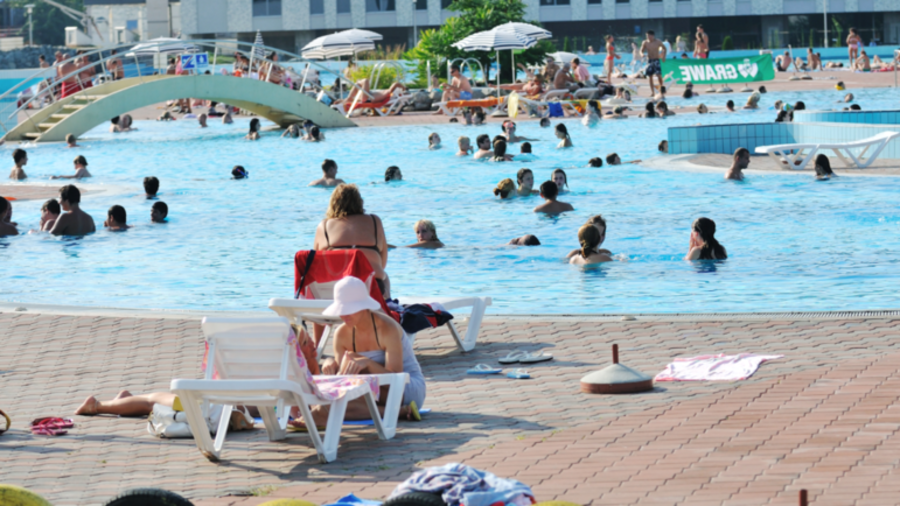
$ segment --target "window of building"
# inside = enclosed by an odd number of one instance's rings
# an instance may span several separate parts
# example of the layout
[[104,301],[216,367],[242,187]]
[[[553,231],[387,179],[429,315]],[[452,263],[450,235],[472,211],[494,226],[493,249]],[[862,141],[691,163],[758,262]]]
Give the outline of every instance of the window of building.
[[[310,12],[311,15],[324,14],[324,0],[309,0]],[[258,0],[254,0],[254,7],[255,7]],[[255,11],[253,15],[257,15]]]
[[378,12],[395,11],[395,0],[366,0],[366,12]]
[[347,14],[351,13],[351,0],[337,0],[337,13],[342,14]]
[[[253,16],[281,16],[281,0],[253,0]],[[312,10],[312,3],[311,8]]]
[[415,0],[415,9],[418,10],[427,10],[428,6],[428,0]]
[[454,0],[441,0],[441,8],[444,9],[448,9],[451,4],[452,4]]
[[601,4],[602,2],[602,0],[588,0],[587,4]]
[[630,3],[630,0],[616,0],[617,5],[618,4],[623,3]]
[[661,2],[664,0],[647,0],[650,2]]
[[570,4],[570,0],[540,0],[540,5],[545,6],[564,5],[568,5]]

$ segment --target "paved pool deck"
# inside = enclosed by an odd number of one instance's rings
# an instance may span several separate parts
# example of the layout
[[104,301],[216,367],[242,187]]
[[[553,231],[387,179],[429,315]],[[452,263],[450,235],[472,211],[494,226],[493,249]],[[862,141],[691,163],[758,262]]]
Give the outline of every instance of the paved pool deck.
[[[87,310],[6,304],[0,307],[0,405],[13,419],[13,428],[0,438],[0,448],[8,465],[0,467],[0,483],[12,483],[36,490],[57,506],[101,504],[130,487],[156,486],[181,493],[199,505],[252,505],[280,497],[301,498],[322,504],[352,492],[364,498],[381,499],[414,470],[450,462],[461,462],[530,484],[540,501],[562,499],[585,505],[619,504],[796,504],[798,489],[809,489],[812,504],[889,504],[900,494],[900,312],[853,314],[637,316],[632,322],[613,316],[487,316],[475,351],[460,354],[445,330],[421,332],[414,344],[429,387],[425,406],[434,410],[421,422],[401,422],[395,439],[380,442],[371,428],[344,428],[337,462],[321,465],[305,434],[293,434],[284,442],[268,442],[264,430],[230,434],[220,464],[209,463],[190,440],[159,440],[147,433],[145,419],[77,416],[70,434],[55,438],[30,435],[26,423],[37,416],[69,416],[88,394],[110,399],[122,388],[138,393],[166,390],[172,378],[199,378],[203,344],[199,313]],[[717,353],[785,354],[783,359],[767,362],[747,381],[662,383],[651,392],[634,395],[590,395],[579,392],[579,378],[611,363],[610,345],[619,344],[623,363],[653,376],[675,357]],[[497,358],[515,349],[552,353],[554,361],[527,366],[533,380],[465,375],[467,369],[479,363],[496,364]]]

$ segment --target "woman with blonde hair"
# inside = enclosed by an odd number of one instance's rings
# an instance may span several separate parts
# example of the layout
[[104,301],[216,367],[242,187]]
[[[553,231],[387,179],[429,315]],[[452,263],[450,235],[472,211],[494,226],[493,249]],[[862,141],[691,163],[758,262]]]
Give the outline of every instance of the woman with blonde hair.
[[325,218],[317,227],[314,242],[313,249],[318,251],[327,250],[356,249],[364,254],[373,268],[376,281],[385,297],[390,297],[390,280],[385,270],[388,258],[388,247],[382,222],[378,216],[365,213],[363,201],[358,188],[355,184],[340,184],[333,191]]
[[745,106],[743,106],[743,109],[757,109],[759,108],[758,104],[761,98],[761,94],[757,91],[754,91],[748,98]]
[[421,219],[415,223],[414,228],[418,242],[407,246],[410,248],[435,249],[444,247],[444,245],[438,238],[436,232],[436,228],[433,222],[429,220]]
[[[611,256],[612,254],[609,250],[600,248],[598,247],[603,244],[606,236],[607,226],[605,219],[599,214],[591,217],[586,221],[585,226],[592,226],[597,229],[599,236],[599,241],[596,247],[598,252],[607,255]],[[568,260],[574,257],[581,253],[581,249],[574,249],[567,256]]]
[[515,185],[511,178],[507,178],[500,181],[493,191],[494,195],[500,197],[500,199],[506,199],[510,198],[510,194],[516,190]]
[[579,229],[578,234],[579,243],[581,247],[579,253],[573,256],[569,259],[569,263],[573,265],[590,265],[605,262],[612,261],[608,254],[602,253],[597,249],[602,240],[600,233],[594,225],[586,224]]

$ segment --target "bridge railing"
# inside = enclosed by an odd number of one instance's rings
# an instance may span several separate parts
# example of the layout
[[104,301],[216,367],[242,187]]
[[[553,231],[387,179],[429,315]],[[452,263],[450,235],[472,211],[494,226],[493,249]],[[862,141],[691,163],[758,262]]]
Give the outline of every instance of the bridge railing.
[[[28,116],[27,121],[34,121],[30,112],[32,104],[41,104],[48,99],[52,104],[61,99],[62,87],[67,81],[78,88],[77,92],[66,95],[87,99],[93,96],[93,86],[84,87],[88,80],[93,81],[94,76],[103,76],[103,82],[114,79],[108,67],[110,61],[117,60],[120,66],[127,60],[133,61],[139,78],[165,72],[144,73],[139,58],[152,58],[154,54],[165,55],[166,59],[171,55],[190,54],[212,50],[213,54],[211,65],[212,69],[216,68],[220,51],[238,54],[248,59],[248,71],[241,73],[240,77],[270,81],[274,69],[287,67],[296,73],[292,66],[284,65],[288,63],[305,63],[299,91],[303,92],[310,69],[315,68],[318,72],[331,73],[330,69],[313,60],[306,59],[294,53],[265,45],[229,40],[199,39],[178,41],[179,45],[194,46],[193,49],[164,49],[173,45],[172,41],[152,42],[141,43],[140,54],[131,50],[135,44],[124,44],[110,48],[92,50],[63,60],[50,67],[41,69],[0,95],[0,102],[32,86],[35,79],[44,80],[39,85],[38,92],[20,104],[6,119],[11,119],[23,112]],[[338,72],[336,77],[349,88],[357,88],[360,94],[373,98],[371,92],[367,92]],[[75,70],[61,75],[58,70],[70,63],[77,65]],[[0,126],[8,133],[7,127],[0,121]],[[212,70],[211,75],[221,75]],[[236,77],[232,72],[227,77]],[[111,54],[114,49],[119,54]],[[89,61],[96,56],[97,61]]]

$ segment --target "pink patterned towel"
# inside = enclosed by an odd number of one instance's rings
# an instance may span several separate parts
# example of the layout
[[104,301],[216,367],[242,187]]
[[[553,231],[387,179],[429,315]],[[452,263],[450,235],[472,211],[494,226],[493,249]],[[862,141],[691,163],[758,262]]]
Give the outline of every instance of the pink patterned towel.
[[655,376],[654,381],[734,381],[747,379],[754,374],[761,364],[766,361],[782,358],[784,355],[759,355],[748,353],[744,353],[736,355],[705,355],[687,358],[675,358],[673,362],[667,365],[666,369]]

